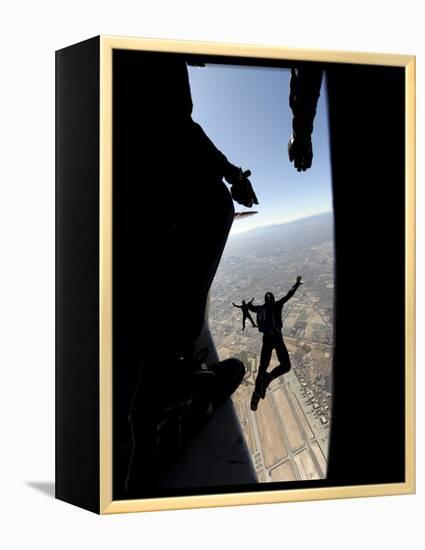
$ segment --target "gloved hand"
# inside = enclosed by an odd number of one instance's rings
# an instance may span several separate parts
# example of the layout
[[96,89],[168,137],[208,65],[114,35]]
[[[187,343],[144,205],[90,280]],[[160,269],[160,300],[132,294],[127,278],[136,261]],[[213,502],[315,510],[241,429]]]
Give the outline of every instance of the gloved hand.
[[299,171],[305,171],[312,166],[313,152],[311,138],[310,136],[303,136],[298,137],[293,134],[288,144],[288,153],[290,162],[294,162],[294,167]]
[[244,206],[251,208],[254,204],[258,204],[258,200],[251,183],[248,178],[251,174],[250,170],[245,171],[230,164],[230,169],[224,176],[227,182],[231,184],[231,193],[233,200]]

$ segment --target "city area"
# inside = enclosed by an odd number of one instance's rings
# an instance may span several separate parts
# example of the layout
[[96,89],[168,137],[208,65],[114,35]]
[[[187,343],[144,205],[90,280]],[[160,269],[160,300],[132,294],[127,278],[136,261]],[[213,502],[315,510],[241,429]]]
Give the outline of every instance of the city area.
[[[324,479],[326,475],[332,408],[333,293],[334,285],[333,226],[332,214],[328,213],[285,224],[255,229],[230,237],[211,291],[210,324],[219,355],[222,359],[233,356],[243,360],[247,369],[245,379],[232,398],[259,481],[264,482]],[[262,336],[247,320],[246,329],[242,330],[241,310],[232,306],[232,302],[240,304],[242,299],[248,301],[254,298],[254,304],[263,304],[265,292],[272,291],[277,299],[285,295],[294,283],[297,275],[301,275],[304,283],[292,299],[285,304],[283,311],[283,336],[291,358],[292,370],[271,383],[256,412],[251,411],[250,402],[258,367]],[[274,353],[269,370],[278,364]]]

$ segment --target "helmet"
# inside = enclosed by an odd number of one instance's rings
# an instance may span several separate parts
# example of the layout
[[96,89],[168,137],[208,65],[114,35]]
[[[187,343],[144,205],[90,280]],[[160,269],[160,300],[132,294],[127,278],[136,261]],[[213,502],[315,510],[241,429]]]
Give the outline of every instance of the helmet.
[[266,304],[271,304],[275,302],[275,298],[273,294],[274,293],[268,292],[265,295],[264,299]]

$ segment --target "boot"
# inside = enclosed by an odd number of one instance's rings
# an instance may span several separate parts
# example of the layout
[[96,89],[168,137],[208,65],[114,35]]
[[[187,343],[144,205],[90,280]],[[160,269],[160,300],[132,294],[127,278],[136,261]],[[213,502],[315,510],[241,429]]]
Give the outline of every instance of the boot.
[[[245,366],[240,360],[233,358],[225,360],[208,367],[204,362],[206,354],[202,353],[189,360],[178,360],[172,369],[166,369],[168,375],[163,381],[163,388],[152,388],[142,384],[132,416],[132,423],[135,435],[135,452],[130,464],[128,482],[135,488],[148,485],[155,485],[155,479],[171,464],[175,461],[186,444],[199,433],[211,417],[217,407],[229,398],[239,386],[245,375]],[[142,479],[138,479],[141,474]]]

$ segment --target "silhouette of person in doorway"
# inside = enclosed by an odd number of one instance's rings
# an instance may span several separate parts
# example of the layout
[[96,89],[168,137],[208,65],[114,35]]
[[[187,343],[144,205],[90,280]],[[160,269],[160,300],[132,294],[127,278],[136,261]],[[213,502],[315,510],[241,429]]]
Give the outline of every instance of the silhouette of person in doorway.
[[[145,489],[155,486],[161,456],[167,455],[175,439],[179,446],[179,435],[188,426],[197,423],[194,415],[202,416],[202,406],[217,403],[232,393],[244,374],[244,365],[236,358],[224,364],[210,365],[208,376],[198,376],[204,367],[195,347],[203,327],[208,294],[234,219],[234,201],[249,208],[259,203],[248,177],[250,173],[230,162],[192,118],[192,102],[186,56],[115,49],[113,61],[113,270],[114,274],[113,305],[114,493],[117,498],[139,497]],[[163,313],[169,311],[170,295],[180,319],[169,331]],[[181,407],[184,416],[174,416],[165,423],[163,412],[180,403],[198,404],[189,408]],[[164,452],[158,450],[158,433],[162,434]]]
[[252,298],[247,304],[245,300],[242,300],[242,304],[238,305],[232,302],[233,306],[242,310],[242,316],[243,314],[242,323],[242,330],[244,330],[246,325],[246,320],[249,319],[252,325],[252,326],[256,328],[257,326],[251,316],[249,310],[249,305],[253,304],[254,298]]
[[[382,348],[371,343],[367,348],[367,365],[386,364],[394,368],[383,377],[371,367],[367,387],[362,393],[362,406],[355,416],[350,413],[356,406],[358,397],[352,386],[352,373],[357,368],[358,358],[351,345],[352,335],[363,322],[360,304],[369,291],[368,273],[382,268],[385,258],[391,258],[391,272],[386,282],[394,300],[388,301],[388,292],[378,292],[374,298],[374,308],[384,318],[395,318],[395,311],[399,312],[400,319],[404,318],[405,298],[403,292],[393,294],[393,288],[402,288],[405,283],[405,241],[398,236],[405,231],[406,67],[344,63],[300,63],[291,72],[289,104],[293,114],[292,135],[288,145],[289,160],[301,175],[314,164],[312,140],[315,116],[322,80],[326,80],[334,221],[335,293],[334,311],[333,392],[332,434],[329,450],[328,479],[339,480],[350,479],[354,484],[391,478],[394,464],[381,458],[391,455],[395,440],[404,442],[404,425],[397,420],[397,413],[403,406],[403,371],[398,371],[393,356],[402,357],[405,344],[403,326],[393,323],[378,327],[374,342],[383,339],[393,344]],[[365,456],[359,456],[351,434],[361,425],[370,426],[371,410],[376,411],[373,425],[362,435],[370,450]],[[377,412],[376,392],[384,392],[393,405]],[[386,228],[384,240],[380,231],[374,231],[377,211],[381,211],[379,225]],[[404,456],[401,452],[397,465],[404,472]],[[380,440],[375,439],[374,427],[380,425]],[[383,187],[385,187],[385,208],[381,208]],[[357,460],[353,469],[351,460],[355,455]]]
[[[288,372],[291,368],[290,358],[282,336],[282,310],[283,306],[295,293],[298,288],[302,285],[301,276],[298,276],[295,283],[286,295],[279,300],[275,300],[274,295],[270,292],[266,292],[264,304],[258,305],[249,304],[247,308],[257,314],[257,322],[259,331],[263,333],[263,340],[260,358],[260,362],[254,390],[251,400],[251,408],[254,412],[257,408],[260,398],[264,398],[267,388],[272,380]],[[280,364],[269,373],[267,371],[271,358],[273,350],[275,350]]]
[[290,90],[289,103],[293,114],[292,127],[292,133],[288,146],[288,153],[289,159],[299,173],[311,169],[313,157],[312,136],[314,120],[321,88],[323,75],[321,68],[313,67],[306,68],[295,68],[291,69]]

